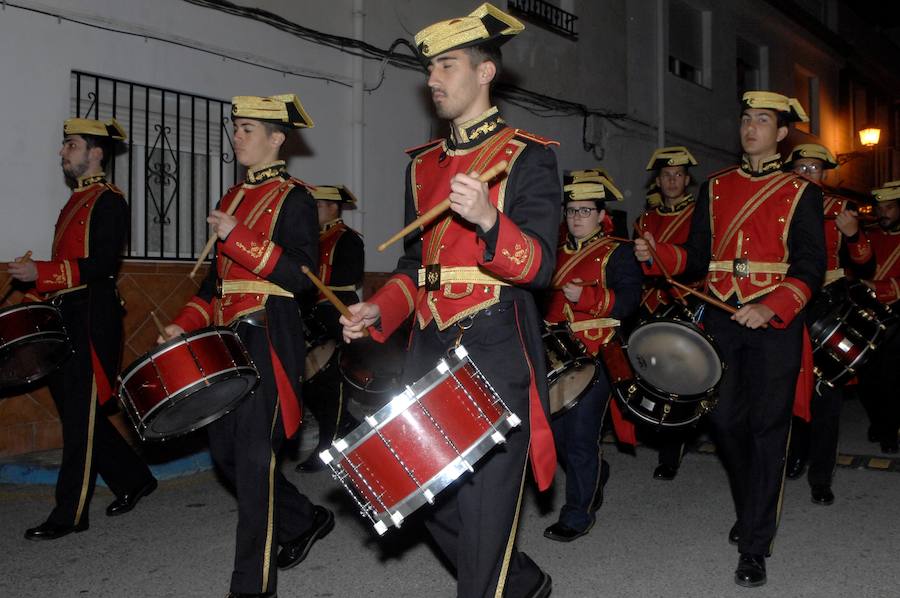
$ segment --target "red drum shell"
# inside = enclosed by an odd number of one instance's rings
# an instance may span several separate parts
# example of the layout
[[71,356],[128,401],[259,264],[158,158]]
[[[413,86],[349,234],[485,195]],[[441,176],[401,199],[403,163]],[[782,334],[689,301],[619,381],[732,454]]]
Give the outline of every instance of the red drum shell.
[[13,387],[31,383],[53,372],[71,355],[72,351],[59,309],[48,303],[25,303],[0,309],[0,388]]

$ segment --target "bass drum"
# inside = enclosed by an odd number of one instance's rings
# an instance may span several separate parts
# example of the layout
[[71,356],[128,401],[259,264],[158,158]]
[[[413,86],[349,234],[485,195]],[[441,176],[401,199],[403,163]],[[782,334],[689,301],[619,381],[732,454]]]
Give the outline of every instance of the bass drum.
[[639,324],[630,334],[624,347],[616,338],[601,349],[602,359],[608,371],[611,385],[617,398],[626,411],[643,421],[661,427],[675,428],[692,424],[717,404],[716,396],[725,366],[712,338],[690,320],[673,317],[657,317]]
[[841,386],[851,380],[875,351],[897,319],[897,314],[888,306],[878,301],[874,292],[861,283],[850,281],[845,278],[836,281],[823,288],[809,305],[807,318],[811,342],[813,346],[814,372],[819,379],[831,386]]

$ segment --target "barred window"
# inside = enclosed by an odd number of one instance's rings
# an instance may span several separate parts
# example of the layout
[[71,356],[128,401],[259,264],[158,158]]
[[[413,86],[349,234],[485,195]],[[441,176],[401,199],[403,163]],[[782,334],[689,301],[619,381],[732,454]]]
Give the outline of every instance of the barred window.
[[231,135],[231,106],[228,101],[73,70],[71,77],[71,114],[81,117],[105,120],[114,116],[125,129],[128,137],[123,150],[111,160],[107,168],[107,177],[125,193],[130,213],[130,236],[125,258],[139,259],[192,260],[200,253],[208,236],[207,214],[227,189],[241,178],[241,168],[234,157]]

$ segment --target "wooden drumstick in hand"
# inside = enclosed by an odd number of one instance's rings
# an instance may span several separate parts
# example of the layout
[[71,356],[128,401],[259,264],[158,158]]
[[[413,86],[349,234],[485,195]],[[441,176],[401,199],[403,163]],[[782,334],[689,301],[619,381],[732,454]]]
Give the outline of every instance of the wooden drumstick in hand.
[[[344,303],[305,265],[301,266],[302,271],[334,306],[338,310],[340,314],[349,319],[353,317],[352,314]],[[363,329],[364,336],[368,336],[368,329]]]
[[[449,209],[451,203],[449,197],[427,211],[411,222],[386,241],[378,246],[378,251],[383,251],[389,246],[417,229],[425,227],[439,216]],[[508,161],[502,160],[483,173],[479,175],[478,180],[483,183],[487,183],[506,169],[508,165]]]
[[160,320],[155,311],[151,309],[150,314],[155,325],[161,337],[164,339],[168,337],[166,333],[165,328],[163,324]]
[[[210,236],[207,242],[199,256],[193,268],[189,274],[189,278],[193,279],[199,269],[202,265],[204,261],[211,251],[218,237],[218,236],[214,231]],[[238,192],[234,200],[225,212],[228,215],[232,215],[242,200],[244,194],[244,190],[242,187]]]

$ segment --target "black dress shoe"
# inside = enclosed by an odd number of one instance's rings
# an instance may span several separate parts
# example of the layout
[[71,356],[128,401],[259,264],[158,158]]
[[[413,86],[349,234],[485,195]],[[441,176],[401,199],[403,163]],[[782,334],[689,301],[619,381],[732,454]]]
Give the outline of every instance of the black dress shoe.
[[804,474],[806,467],[806,460],[799,457],[789,457],[788,460],[786,470],[786,477],[790,479],[798,479]]
[[334,514],[329,510],[320,506],[315,506],[312,526],[305,532],[293,540],[288,542],[283,545],[277,557],[277,565],[279,569],[290,569],[304,560],[313,544],[319,539],[323,538],[334,528]]
[[152,493],[158,486],[158,481],[154,478],[143,487],[133,492],[128,493],[117,498],[106,508],[106,516],[116,516],[124,514],[130,511],[135,507],[142,497],[146,496]]
[[317,449],[314,453],[305,460],[296,466],[296,471],[303,473],[313,473],[321,471],[325,468],[325,464],[319,457],[320,450]]
[[834,502],[835,497],[829,485],[811,485],[811,499],[813,503],[825,506],[830,505]]
[[275,592],[259,593],[241,593],[229,592],[226,596],[226,598],[277,598],[277,594]]
[[540,578],[536,586],[528,593],[526,598],[545,598],[549,596],[552,590],[552,579],[547,573],[542,570],[540,572]]
[[591,526],[584,530],[580,531],[569,527],[559,522],[558,522],[544,529],[544,536],[549,539],[561,542],[570,542],[582,536],[586,535],[589,531]]
[[74,532],[77,533],[87,530],[89,526],[87,520],[83,520],[80,524],[71,526],[58,524],[47,521],[36,527],[26,530],[24,537],[29,540],[54,540],[62,537]]
[[653,479],[669,481],[674,480],[678,472],[678,467],[672,467],[668,465],[660,464],[654,471],[653,475]]
[[738,545],[740,538],[738,526],[737,521],[732,527],[729,532],[728,536],[728,540],[731,544]]
[[894,454],[898,453],[898,440],[896,437],[892,439],[881,440],[880,445],[881,452],[887,454]]
[[745,587],[757,587],[766,584],[766,571],[765,558],[762,556],[742,553],[739,558],[738,565],[735,574],[735,584]]

